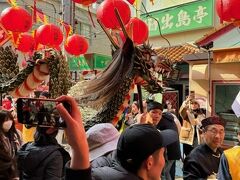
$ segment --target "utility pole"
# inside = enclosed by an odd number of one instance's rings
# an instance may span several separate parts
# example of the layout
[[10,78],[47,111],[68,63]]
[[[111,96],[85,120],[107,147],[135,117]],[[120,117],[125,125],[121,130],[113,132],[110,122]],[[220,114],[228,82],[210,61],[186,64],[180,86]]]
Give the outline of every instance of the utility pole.
[[62,11],[63,21],[67,23],[73,27],[74,25],[74,13],[73,15],[74,4],[72,0],[62,0]]

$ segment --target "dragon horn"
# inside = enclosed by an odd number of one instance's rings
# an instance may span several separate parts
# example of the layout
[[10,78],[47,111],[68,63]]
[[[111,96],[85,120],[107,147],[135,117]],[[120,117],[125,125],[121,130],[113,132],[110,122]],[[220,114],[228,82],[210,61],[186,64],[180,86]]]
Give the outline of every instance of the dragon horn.
[[125,27],[121,18],[118,10],[116,9],[118,8],[114,8],[115,14],[120,25],[122,29],[124,35],[126,39],[129,38],[128,34]]
[[115,42],[110,34],[103,24],[97,19],[97,21],[100,25],[101,27],[104,31],[111,42],[112,44],[115,48],[115,49],[119,49],[119,47]]

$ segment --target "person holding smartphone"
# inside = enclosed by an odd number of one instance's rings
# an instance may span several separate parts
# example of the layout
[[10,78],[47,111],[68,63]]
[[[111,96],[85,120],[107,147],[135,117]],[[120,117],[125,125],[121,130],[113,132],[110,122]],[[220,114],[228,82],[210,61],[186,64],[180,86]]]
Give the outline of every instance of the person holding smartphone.
[[183,145],[183,150],[186,157],[192,150],[195,147],[199,144],[201,144],[202,139],[201,138],[201,132],[200,130],[201,122],[206,116],[206,110],[200,108],[199,102],[195,99],[195,95],[192,91],[189,96],[187,98],[182,104],[179,110],[179,113],[183,120],[183,121],[180,133],[180,141]]

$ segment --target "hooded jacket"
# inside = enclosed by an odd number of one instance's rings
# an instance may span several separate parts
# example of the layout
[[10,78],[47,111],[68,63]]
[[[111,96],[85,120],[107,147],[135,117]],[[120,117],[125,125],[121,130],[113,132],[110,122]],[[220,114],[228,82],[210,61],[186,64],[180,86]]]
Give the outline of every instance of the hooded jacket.
[[37,146],[33,143],[28,143],[22,146],[22,147],[18,152],[18,165],[20,172],[21,176],[20,174],[22,180],[58,180],[62,178],[63,176],[63,169],[65,164],[70,158],[69,154],[60,146],[59,145]]

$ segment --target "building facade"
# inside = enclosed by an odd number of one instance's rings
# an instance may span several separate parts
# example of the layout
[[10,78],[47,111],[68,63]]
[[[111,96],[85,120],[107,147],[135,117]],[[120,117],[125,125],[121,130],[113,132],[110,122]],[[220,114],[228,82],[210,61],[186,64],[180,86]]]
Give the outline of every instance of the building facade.
[[189,85],[189,64],[183,59],[184,55],[193,54],[202,50],[193,44],[196,40],[202,37],[207,33],[212,30],[219,25],[219,21],[216,15],[215,6],[215,0],[180,0],[176,1],[166,0],[155,0],[153,5],[150,0],[143,0],[146,10],[143,8],[141,8],[141,17],[148,25],[150,33],[149,41],[161,56],[165,56],[166,59],[169,59],[177,63],[180,70],[180,75],[178,80],[174,82],[169,82],[169,86],[178,91],[179,96],[178,103],[180,106],[182,102],[190,92]]

